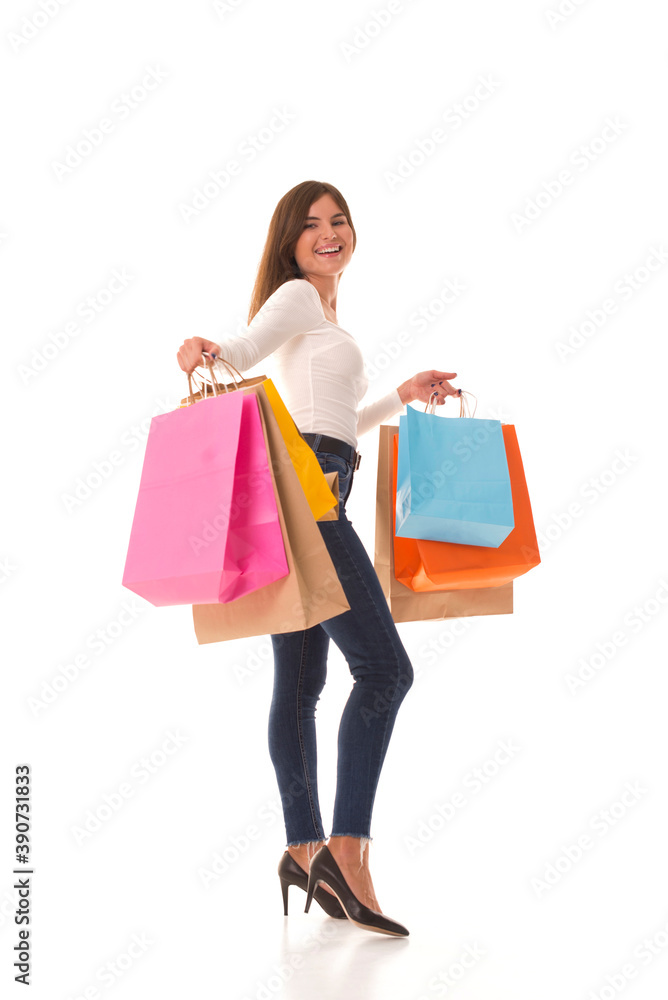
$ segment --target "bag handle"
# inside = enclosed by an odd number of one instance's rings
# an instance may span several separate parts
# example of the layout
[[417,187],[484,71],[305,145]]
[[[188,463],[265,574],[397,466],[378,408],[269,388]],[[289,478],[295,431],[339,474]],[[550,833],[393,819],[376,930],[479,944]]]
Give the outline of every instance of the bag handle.
[[[216,357],[215,361],[223,365],[230,374],[234,373],[238,376],[240,381],[243,381],[243,375],[233,364],[222,357]],[[205,358],[207,366],[214,382],[213,373],[213,362],[208,352],[202,352]],[[236,380],[233,375],[233,381],[236,382]]]
[[[209,385],[212,389],[212,394],[217,397],[220,393],[213,368],[213,362],[210,356],[207,352],[202,352],[205,362],[198,367],[203,367],[205,363],[209,373],[210,379],[198,373],[197,376],[200,380],[198,391],[203,399],[208,397],[209,393]],[[235,374],[239,376],[239,380],[243,382],[243,376],[231,363],[220,357],[218,361],[225,367],[236,387],[237,380]],[[195,394],[193,391],[193,377],[195,372],[187,374],[189,391],[189,398],[193,398]],[[226,393],[235,390],[229,388],[225,383],[224,388]]]
[[[461,417],[473,417],[477,408],[477,398],[471,393],[464,390],[459,391],[460,410],[458,416]],[[429,412],[431,416],[435,414],[436,397],[439,393],[435,392],[431,394],[430,400],[425,407],[425,412]],[[470,410],[470,402],[464,397],[470,397],[476,400],[472,413]],[[447,400],[448,396],[443,397]]]

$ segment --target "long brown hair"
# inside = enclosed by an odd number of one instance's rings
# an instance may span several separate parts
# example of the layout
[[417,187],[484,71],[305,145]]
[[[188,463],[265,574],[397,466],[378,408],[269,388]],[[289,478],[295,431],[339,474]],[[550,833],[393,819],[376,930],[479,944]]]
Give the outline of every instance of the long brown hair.
[[248,324],[275,290],[286,281],[304,277],[296,262],[294,255],[296,244],[303,231],[304,221],[312,204],[324,194],[330,194],[340,210],[345,213],[353,235],[353,251],[356,244],[356,235],[347,203],[337,188],[325,182],[309,180],[302,182],[291,189],[279,200],[271,219],[252,294],[248,318]]

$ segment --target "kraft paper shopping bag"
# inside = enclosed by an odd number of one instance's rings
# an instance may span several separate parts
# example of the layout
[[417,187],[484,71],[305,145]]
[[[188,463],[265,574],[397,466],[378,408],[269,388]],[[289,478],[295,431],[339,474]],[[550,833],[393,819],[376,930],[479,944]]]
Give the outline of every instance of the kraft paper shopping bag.
[[260,385],[244,390],[257,395],[276,494],[290,572],[287,577],[229,604],[193,605],[193,618],[197,639],[200,644],[248,636],[280,633],[305,629],[351,609],[317,523],[313,517],[264,387]]

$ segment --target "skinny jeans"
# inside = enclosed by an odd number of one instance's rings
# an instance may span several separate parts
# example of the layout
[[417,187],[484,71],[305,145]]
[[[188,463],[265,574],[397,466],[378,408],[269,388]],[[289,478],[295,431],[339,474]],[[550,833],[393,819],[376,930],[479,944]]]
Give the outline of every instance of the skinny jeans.
[[274,681],[269,717],[268,743],[281,797],[288,846],[325,840],[317,787],[316,706],[326,681],[328,646],[331,638],[343,653],[354,681],[341,717],[337,742],[337,775],[331,836],[352,836],[371,840],[370,827],[375,795],[397,712],[415,677],[412,665],[399,635],[370,557],[346,514],[345,506],[349,497],[354,476],[353,464],[337,454],[319,450],[320,436],[316,436],[313,447],[323,472],[339,472],[338,520],[317,522],[351,609],[309,628],[271,636],[274,658]]

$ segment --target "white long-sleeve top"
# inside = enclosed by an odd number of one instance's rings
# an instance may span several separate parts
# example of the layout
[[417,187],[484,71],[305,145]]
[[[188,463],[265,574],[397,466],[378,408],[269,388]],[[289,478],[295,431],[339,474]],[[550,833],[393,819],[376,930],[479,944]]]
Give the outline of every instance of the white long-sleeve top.
[[[396,388],[371,404],[358,408],[369,385],[362,352],[352,335],[333,322],[326,319],[320,297],[314,285],[305,279],[292,279],[279,286],[258,311],[242,336],[218,341],[223,357],[243,373],[272,354],[277,370],[276,386],[301,433],[320,433],[340,439],[357,448],[358,437],[394,415],[404,407]],[[230,381],[222,365],[215,365],[220,381]]]

